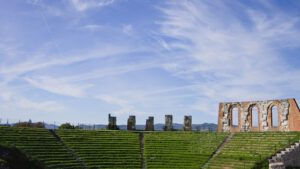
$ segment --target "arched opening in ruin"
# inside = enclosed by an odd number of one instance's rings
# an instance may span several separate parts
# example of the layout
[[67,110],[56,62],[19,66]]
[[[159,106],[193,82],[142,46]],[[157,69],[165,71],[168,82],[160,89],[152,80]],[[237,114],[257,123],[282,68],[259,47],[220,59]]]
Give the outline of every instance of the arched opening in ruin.
[[258,118],[259,120],[258,108],[255,106],[254,105],[251,109],[251,119],[252,117],[251,122],[252,122],[251,126],[254,127],[258,127],[259,123],[259,122]]
[[238,117],[238,109],[239,108],[235,107],[233,108],[232,109],[231,113],[232,115],[231,119],[232,118],[231,120],[232,122],[232,127],[238,127],[239,118]]
[[271,126],[274,127],[278,127],[278,119],[279,115],[278,114],[278,110],[277,106],[272,106],[271,111]]

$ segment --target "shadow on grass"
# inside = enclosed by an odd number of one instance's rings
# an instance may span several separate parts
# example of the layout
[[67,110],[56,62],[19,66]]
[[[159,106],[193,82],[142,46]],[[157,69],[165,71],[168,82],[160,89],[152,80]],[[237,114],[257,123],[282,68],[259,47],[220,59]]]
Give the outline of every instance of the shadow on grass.
[[41,169],[45,168],[40,165],[37,161],[29,159],[25,154],[16,148],[14,147],[8,147],[0,145],[0,168],[15,169]]

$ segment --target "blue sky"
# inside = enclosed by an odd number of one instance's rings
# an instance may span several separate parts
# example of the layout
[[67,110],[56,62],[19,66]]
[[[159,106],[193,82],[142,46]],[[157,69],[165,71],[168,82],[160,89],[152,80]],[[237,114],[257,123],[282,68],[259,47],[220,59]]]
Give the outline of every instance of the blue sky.
[[193,123],[217,122],[218,103],[224,101],[238,101],[283,98],[296,98],[299,102],[300,86],[300,1],[230,1],[204,1],[118,0],[63,0],[59,1],[45,0],[0,0],[0,116],[2,123],[9,119],[10,121],[29,120],[61,123],[65,122],[78,123],[107,123],[107,113],[117,116],[118,124],[125,124],[129,115],[137,115],[137,124],[144,124],[148,116],[155,116],[155,123],[163,123],[165,114],[173,114],[174,122],[183,123],[183,115],[193,115]]

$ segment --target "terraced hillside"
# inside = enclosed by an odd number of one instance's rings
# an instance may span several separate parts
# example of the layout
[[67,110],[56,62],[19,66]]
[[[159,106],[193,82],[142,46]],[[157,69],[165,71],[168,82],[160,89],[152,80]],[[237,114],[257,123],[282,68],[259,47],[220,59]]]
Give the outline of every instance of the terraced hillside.
[[[17,153],[17,150],[26,155],[29,160],[30,164],[37,164],[38,168],[54,169],[111,168],[115,169],[122,168],[138,169],[142,167],[143,162],[146,169],[164,169],[171,168],[186,169],[201,168],[205,167],[215,169],[264,168],[268,168],[268,163],[267,159],[279,150],[284,148],[293,143],[300,140],[300,132],[235,133],[224,143],[225,139],[230,133],[185,132],[144,132],[144,151],[141,152],[140,146],[139,133],[126,131],[97,131],[75,130],[57,130],[54,134],[46,129],[19,128],[13,127],[0,127],[0,164],[3,165],[14,159],[5,160],[1,159],[1,153],[12,150]],[[223,145],[212,159],[213,152],[214,153],[223,142]],[[141,153],[145,154],[143,160]]]
[[0,145],[10,147],[16,147],[27,155],[30,159],[36,160],[40,162],[43,168],[58,169],[62,168],[66,169],[70,168],[71,169],[82,168],[81,163],[74,158],[61,143],[56,140],[50,132],[46,129],[21,128],[11,127],[0,127]]
[[74,130],[57,130],[57,133],[61,138],[64,143],[77,153],[77,154],[85,163],[88,168],[115,168],[113,169],[121,168],[125,168],[136,169],[141,168],[141,161],[140,150],[139,137],[138,133],[129,132],[125,131],[96,131]]
[[145,156],[146,168],[151,169],[151,168],[156,169],[160,168],[187,169],[200,168],[207,162],[209,158],[212,154],[223,141],[227,134],[225,133],[218,133],[196,132],[153,132],[144,134],[145,146]]
[[271,156],[279,150],[284,148],[293,143],[300,140],[300,132],[261,132],[259,133],[238,133],[234,134],[232,138],[228,141],[217,156],[210,161],[209,168],[222,169],[222,168],[227,169],[262,168],[268,168],[268,163],[267,158]]

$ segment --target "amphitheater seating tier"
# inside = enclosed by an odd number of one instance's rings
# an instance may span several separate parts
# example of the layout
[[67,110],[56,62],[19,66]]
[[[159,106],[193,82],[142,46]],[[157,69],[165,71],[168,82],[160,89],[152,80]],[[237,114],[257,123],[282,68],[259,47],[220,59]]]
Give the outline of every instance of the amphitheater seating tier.
[[73,155],[67,151],[66,147],[59,142],[47,129],[20,128],[12,127],[0,127],[0,144],[4,146],[15,147],[19,149],[26,154],[27,157],[31,159],[36,160],[40,162],[44,168],[55,169],[62,169],[60,168],[69,169],[78,169],[82,168],[81,163],[75,159]]
[[298,132],[254,132],[252,133],[235,133],[231,139],[227,142],[220,152],[216,157],[212,159],[209,165],[209,168],[216,169],[224,168],[228,169],[259,168],[268,168],[268,163],[267,159],[274,154],[280,150],[300,140],[300,133]]
[[[268,168],[268,158],[277,152],[300,140],[300,132],[280,132],[234,133],[230,139],[224,144],[218,152],[215,157],[211,158],[213,154],[230,134],[228,133],[190,132],[179,131],[177,132],[144,132],[144,164],[146,169],[166,169],[170,168],[175,169],[195,169],[202,168],[204,165],[212,169],[233,169]],[[140,169],[142,160],[139,136],[139,132],[96,130],[97,131],[85,130],[56,130],[54,135],[46,129],[21,128],[11,127],[0,127],[0,146],[16,147],[29,157],[28,158],[39,161],[45,169],[80,169],[85,168],[92,169],[105,168],[122,169],[126,168],[135,169]]]
[[137,169],[141,168],[141,161],[140,148],[139,137],[138,133],[123,131],[98,131],[76,130],[57,130],[56,132],[60,137],[63,143],[72,149],[84,162],[88,168],[109,168],[120,169],[124,168]]
[[145,144],[145,160],[147,169],[168,168],[177,169],[197,169],[202,167],[208,160],[212,154],[223,141],[227,134],[225,133],[219,134],[215,133],[197,132],[153,132],[144,134]]

